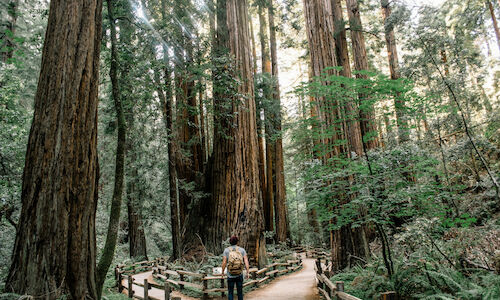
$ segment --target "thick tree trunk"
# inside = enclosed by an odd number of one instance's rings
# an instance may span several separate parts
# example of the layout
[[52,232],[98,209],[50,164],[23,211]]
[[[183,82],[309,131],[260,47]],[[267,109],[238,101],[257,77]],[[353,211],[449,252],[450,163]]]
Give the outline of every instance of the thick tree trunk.
[[12,58],[13,56],[15,46],[14,39],[18,14],[18,10],[19,0],[10,0],[7,5],[8,19],[6,22],[6,30],[3,34],[3,39],[0,44],[0,49],[4,50],[0,54],[3,62],[7,62],[7,60]]
[[181,244],[180,221],[179,216],[178,193],[176,163],[177,159],[176,154],[174,138],[173,105],[172,80],[171,76],[172,72],[169,65],[168,56],[168,50],[164,48],[165,64],[165,86],[166,96],[162,104],[162,111],[167,133],[168,161],[169,179],[169,194],[170,202],[171,222],[172,244],[172,259],[180,258],[181,254]]
[[490,0],[486,0],[490,13],[492,19],[493,25],[495,32],[497,40],[497,44],[500,50],[500,32],[494,8]]
[[[340,229],[334,231],[331,242],[332,248],[332,255],[336,269],[344,269],[349,263],[348,258],[352,255],[364,258],[368,256],[365,250],[367,248],[364,227],[352,229],[350,225],[346,225]],[[341,75],[350,78],[352,75],[350,64],[346,34],[341,3],[341,0],[332,0],[333,12],[333,16],[335,24],[336,40],[336,50],[339,65],[342,67]],[[356,103],[347,98],[343,104],[345,112],[345,122],[347,126],[346,130],[349,150],[346,154],[350,158],[353,151],[359,156],[363,155],[363,149],[361,129],[359,120],[359,113]],[[352,184],[356,179],[351,175],[347,180]],[[344,197],[349,202],[353,195]]]
[[7,291],[23,295],[56,299],[67,293],[72,299],[97,298],[95,259],[96,255],[95,218],[98,192],[97,123],[99,59],[101,43],[102,2],[98,0],[80,1],[69,0],[65,1],[51,1],[43,51],[41,70],[35,99],[34,114],[27,148],[21,196],[22,206],[12,258],[12,262],[5,286]]
[[[259,150],[259,174],[261,187],[261,192],[263,197],[264,217],[265,221],[269,219],[268,212],[266,209],[266,198],[267,192],[266,190],[267,186],[266,171],[265,148],[265,140],[264,123],[262,119],[262,108],[260,104],[256,102],[256,114],[257,134]],[[254,32],[252,18],[249,18],[250,30],[252,47],[252,51],[254,78],[257,73],[257,58],[255,37]],[[267,231],[267,224],[266,229]]]
[[[189,217],[198,218],[193,214],[194,210],[190,210],[194,202],[192,184],[195,184],[194,188],[197,192],[201,188],[200,175],[203,168],[200,135],[200,130],[198,118],[198,107],[196,101],[196,91],[194,83],[194,77],[189,70],[189,66],[193,65],[193,41],[192,37],[179,27],[175,32],[177,47],[175,47],[175,57],[176,107],[177,105],[176,123],[178,132],[179,150],[176,154],[176,162],[178,181],[179,219],[180,223],[181,241],[185,240],[181,233],[195,230],[187,227],[189,223],[187,219]],[[178,20],[184,24],[183,26],[192,32],[194,29],[187,14],[188,10],[187,4],[181,1],[177,1],[174,5],[174,14]]]
[[110,23],[111,41],[111,56],[110,75],[112,86],[112,96],[114,103],[116,113],[117,131],[118,131],[115,167],[115,178],[114,187],[111,204],[109,222],[107,232],[105,245],[97,268],[97,287],[98,297],[100,297],[107,272],[113,260],[117,240],[121,208],[124,180],[124,165],[125,155],[126,133],[126,126],[122,103],[121,91],[118,80],[118,72],[119,64],[118,59],[116,26],[113,11],[114,9],[112,0],[107,0],[108,18]]
[[[304,0],[307,30],[311,57],[312,73],[315,77],[321,75],[324,68],[341,65],[343,68],[341,75],[351,77],[347,48],[340,4],[338,0]],[[336,101],[329,102],[321,97],[316,100],[317,106],[316,110],[319,116],[320,125],[323,131],[328,132],[335,130],[336,133],[329,137],[322,139],[321,143],[332,150],[322,156],[324,164],[331,164],[329,159],[334,156],[344,155],[350,157],[351,150],[359,155],[363,153],[359,123],[357,119],[357,110],[355,105],[351,100],[341,104]],[[335,268],[342,269],[347,265],[347,257],[362,252],[364,256],[363,230],[351,230],[349,226],[345,226],[341,229],[330,233],[330,239]],[[347,145],[339,145],[340,139],[348,139]],[[343,204],[349,201],[348,197],[344,196]],[[336,74],[331,69],[329,74]],[[350,182],[355,178],[349,178]],[[326,182],[327,186],[332,182]]]
[[[389,6],[389,0],[381,0],[381,4],[383,15],[385,30],[385,35],[389,64],[391,79],[396,80],[400,78],[399,63],[396,42],[393,28],[394,26],[389,22],[389,18],[391,14],[391,9]],[[396,93],[395,98],[395,109],[397,122],[399,141],[404,142],[409,141],[408,122],[406,114],[406,106],[403,100],[400,99],[400,95]]]
[[[335,24],[335,41],[338,65],[342,67],[340,75],[348,78],[352,77],[351,67],[350,66],[349,53],[346,36],[346,31],[344,23],[341,2],[341,0],[332,0],[333,12],[333,17]],[[349,147],[348,156],[351,152],[355,152],[358,156],[362,155],[363,151],[360,126],[358,109],[356,104],[353,100],[345,98],[345,103],[342,103],[345,111],[345,122],[347,126],[345,134],[349,143]]]
[[[215,135],[210,187],[211,193],[211,200],[208,207],[211,209],[210,218],[204,228],[206,232],[205,236],[208,249],[216,253],[222,251],[221,241],[225,240],[232,234],[237,234],[240,238],[240,245],[247,249],[250,259],[260,263],[264,257],[259,256],[265,254],[265,242],[262,234],[264,230],[258,164],[258,147],[256,129],[253,75],[249,36],[247,4],[246,0],[219,0],[217,12],[217,57],[229,56],[233,58],[236,70],[231,71],[231,65],[225,64],[217,67],[220,76],[238,78],[238,84],[221,81],[215,81]],[[236,90],[227,92],[228,88]],[[244,97],[236,96],[238,93]]]
[[[265,162],[265,180],[266,186],[262,191],[266,193],[263,196],[264,209],[265,227],[265,231],[274,231],[274,202],[275,198],[274,189],[274,179],[273,175],[274,159],[274,143],[271,139],[273,132],[272,124],[271,124],[273,117],[269,105],[262,104],[264,112],[265,122],[264,120],[265,138],[265,159],[261,160]],[[259,22],[260,26],[259,35],[261,47],[262,73],[270,77],[272,70],[269,49],[269,41],[267,33],[268,28],[267,21],[265,17],[265,7],[263,3],[260,3],[258,7]],[[263,96],[265,102],[272,97],[270,87],[268,86],[263,87]],[[264,144],[264,140],[258,142]],[[260,150],[260,143],[259,145],[259,152]]]
[[[354,65],[356,71],[369,71],[365,42],[359,9],[358,0],[346,0],[350,27]],[[359,97],[360,109],[359,113],[360,117],[360,125],[365,151],[379,147],[377,135],[378,130],[375,121],[375,113],[373,105],[368,96],[360,93],[358,96]],[[357,73],[356,78],[367,78],[366,75]]]
[[[127,192],[128,204],[127,202],[128,222],[128,231],[129,247],[130,257],[137,261],[142,260],[148,260],[147,251],[146,240],[143,225],[140,209],[140,207],[137,202],[136,178],[132,178],[130,183],[128,185]],[[137,168],[134,168],[132,176],[138,177]]]
[[276,108],[274,119],[274,129],[278,135],[274,142],[275,160],[273,172],[274,173],[275,193],[275,212],[276,234],[277,242],[285,242],[290,236],[290,232],[286,202],[286,193],[284,169],[283,148],[281,134],[282,127],[281,120],[281,111],[280,92],[278,68],[276,33],[276,29],[274,21],[274,10],[273,1],[269,0],[268,5],[268,11],[270,35],[270,43],[273,83],[274,83],[273,92],[274,107]]
[[[178,200],[178,192],[176,164],[176,145],[174,139],[175,135],[173,117],[173,94],[174,96],[172,81],[172,70],[170,66],[170,59],[167,47],[163,44],[164,76],[164,90],[160,84],[160,77],[158,73],[155,73],[155,80],[158,85],[158,92],[162,109],[163,121],[164,121],[167,134],[168,168],[169,195],[170,217],[172,240],[172,259],[177,259],[181,257],[181,239]],[[162,22],[167,25],[167,17],[166,12],[167,4],[167,0],[161,0],[162,10]],[[164,40],[170,41],[165,35]],[[152,48],[153,57],[155,52]]]

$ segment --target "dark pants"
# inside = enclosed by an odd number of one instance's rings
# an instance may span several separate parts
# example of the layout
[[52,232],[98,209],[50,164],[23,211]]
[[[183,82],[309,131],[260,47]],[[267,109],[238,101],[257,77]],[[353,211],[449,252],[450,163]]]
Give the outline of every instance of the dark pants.
[[236,284],[238,297],[238,300],[243,300],[243,290],[242,292],[243,284],[243,275],[238,276],[240,277],[233,278],[229,278],[229,276],[227,280],[228,282],[228,300],[233,300],[234,289],[234,285]]

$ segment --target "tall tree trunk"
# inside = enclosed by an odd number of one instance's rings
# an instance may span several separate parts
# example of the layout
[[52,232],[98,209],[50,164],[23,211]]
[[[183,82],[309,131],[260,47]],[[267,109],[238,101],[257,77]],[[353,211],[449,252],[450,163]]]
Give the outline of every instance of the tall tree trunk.
[[[390,22],[389,18],[391,14],[391,9],[389,6],[389,0],[381,0],[381,4],[383,15],[385,30],[385,34],[386,44],[388,56],[391,79],[396,80],[400,78],[399,65],[397,50],[396,41],[393,28],[394,28],[393,24]],[[407,109],[403,99],[401,101],[400,95],[396,93],[395,98],[395,106],[396,118],[398,130],[399,142],[405,142],[409,140],[408,123],[406,112]]]
[[276,138],[274,141],[275,160],[273,174],[274,172],[275,194],[275,212],[276,234],[277,242],[285,242],[290,236],[290,232],[286,202],[286,190],[285,183],[283,151],[281,132],[282,128],[281,119],[281,111],[280,92],[278,68],[276,33],[276,29],[274,21],[274,10],[273,1],[269,0],[268,5],[268,11],[270,35],[270,44],[272,68],[273,90],[273,97],[275,110],[275,114],[273,122],[274,128],[277,134]]
[[[139,206],[137,201],[136,178],[132,178],[128,185],[127,190],[127,196],[128,200],[127,204],[128,220],[128,231],[129,247],[130,257],[137,261],[140,260],[147,260],[147,250],[146,241],[142,219]],[[136,166],[132,172],[132,176],[137,177],[138,175]]]
[[[265,140],[264,123],[262,119],[262,107],[260,103],[256,103],[256,115],[257,133],[259,149],[259,174],[261,187],[261,191],[263,196],[264,217],[266,221],[269,219],[266,201],[267,189],[266,169],[265,146]],[[254,32],[252,18],[249,18],[250,29],[252,48],[252,52],[254,72],[254,78],[257,73],[257,58],[255,37]],[[267,224],[266,229],[267,231]]]
[[[348,78],[352,77],[346,36],[346,32],[341,4],[341,0],[332,0],[335,35],[335,41],[338,65],[342,67],[340,75]],[[347,129],[345,133],[349,142],[349,147],[350,151],[347,153],[355,152],[358,156],[363,154],[360,125],[358,120],[359,116],[357,105],[351,100],[346,98],[345,103],[340,104],[344,106]]]
[[176,162],[177,162],[174,138],[175,136],[174,132],[173,111],[173,99],[171,75],[172,72],[169,65],[168,56],[168,50],[164,48],[165,64],[165,85],[166,97],[162,104],[162,111],[167,133],[168,160],[169,180],[169,192],[170,202],[171,222],[172,244],[172,258],[175,259],[180,258],[181,254],[181,244],[180,237],[181,239],[179,213],[177,175]]
[[212,209],[205,231],[206,244],[213,252],[220,252],[222,248],[221,241],[226,239],[232,234],[238,234],[241,246],[247,249],[250,259],[259,263],[263,262],[265,250],[265,241],[262,234],[264,230],[258,164],[258,147],[256,129],[253,75],[249,36],[247,4],[247,0],[218,0],[217,5],[217,57],[233,57],[236,70],[231,71],[231,65],[227,63],[216,67],[220,76],[238,78],[238,84],[221,81],[215,81],[215,135],[210,187],[211,193],[211,200],[208,206]]
[[186,241],[182,234],[193,230],[187,227],[189,223],[186,218],[190,217],[197,218],[194,214],[194,210],[188,209],[193,206],[194,200],[192,187],[193,183],[196,191],[200,190],[201,184],[197,179],[202,171],[202,156],[198,117],[198,107],[196,101],[196,91],[194,83],[194,77],[189,68],[193,65],[193,39],[190,34],[186,34],[186,30],[192,32],[194,29],[187,14],[190,2],[177,1],[174,5],[174,14],[177,19],[182,22],[184,27],[176,29],[176,39],[175,56],[176,106],[177,106],[176,123],[178,132],[179,150],[176,154],[176,162],[178,182],[179,219],[180,223],[181,241]]
[[[354,67],[356,71],[369,71],[365,42],[359,9],[358,0],[346,0],[349,20],[352,44],[352,48],[354,63]],[[365,151],[378,147],[378,130],[375,121],[375,113],[373,105],[368,96],[360,93],[358,96],[359,97],[360,109],[359,113],[360,117],[360,125]],[[356,78],[369,78],[364,74],[356,73]]]
[[111,56],[110,75],[112,86],[112,96],[114,103],[116,114],[117,129],[118,129],[115,169],[115,181],[110,210],[110,214],[105,245],[97,269],[97,287],[98,297],[100,298],[107,272],[112,262],[116,246],[119,224],[121,208],[124,180],[124,164],[125,154],[126,132],[126,125],[123,110],[121,92],[118,80],[118,72],[119,64],[118,59],[116,26],[113,12],[114,9],[112,0],[107,0],[108,18],[110,23],[111,47]]
[[[273,134],[272,121],[273,118],[271,109],[268,104],[269,100],[272,96],[270,86],[263,86],[263,96],[265,104],[260,104],[263,106],[265,121],[264,120],[265,138],[265,149],[266,155],[265,159],[266,169],[266,188],[263,190],[267,193],[263,195],[265,226],[265,231],[274,231],[274,202],[275,202],[273,169],[275,160],[274,159],[274,154],[275,145],[271,138]],[[265,84],[269,83],[267,81],[271,76],[272,69],[269,50],[269,41],[267,33],[268,28],[267,21],[265,17],[265,8],[264,3],[259,3],[258,10],[260,28],[259,33],[261,48],[262,70],[263,75],[268,77],[263,78]]]
[[[164,94],[162,88],[158,88],[158,92],[161,103],[163,119],[164,121],[167,134],[168,170],[170,217],[172,240],[172,259],[178,259],[181,255],[181,239],[179,213],[177,176],[176,161],[176,145],[174,139],[175,135],[173,117],[173,97],[172,72],[168,50],[165,44],[163,45],[164,73]],[[165,27],[168,22],[166,13],[167,0],[162,0],[162,20]],[[158,84],[160,80],[160,77],[158,73],[155,77]],[[164,39],[168,41],[169,40],[165,35]]]
[[[364,226],[351,229],[351,225],[347,225],[338,230],[335,230],[332,236],[332,252],[335,265],[338,269],[342,269],[348,265],[350,255],[366,258],[369,254],[365,251],[368,247],[366,241]],[[333,16],[335,24],[335,32],[336,48],[338,63],[342,68],[340,75],[348,78],[352,77],[344,21],[341,0],[332,0],[333,12]],[[346,98],[343,104],[345,112],[345,122],[347,126],[345,130],[347,137],[349,148],[347,153],[347,157],[351,157],[351,153],[354,152],[359,156],[363,156],[363,149],[362,136],[357,105],[353,100]],[[348,180],[352,185],[355,181],[354,176],[349,176]],[[350,201],[354,196],[345,196],[346,201]]]
[[[309,43],[311,66],[311,79],[322,74],[325,68],[337,66],[337,61],[335,47],[333,13],[331,0],[303,0],[306,23],[306,30]],[[312,116],[316,119],[316,124],[321,131],[332,130],[334,133],[315,142],[325,145],[336,145],[328,148],[328,153],[322,153],[321,158],[324,163],[327,163],[330,158],[346,151],[345,147],[336,142],[344,137],[338,134],[343,130],[334,120],[340,120],[342,116],[337,103],[329,103],[323,96],[316,99],[310,99],[315,102],[312,109]],[[339,73],[331,69],[325,72],[331,75]],[[335,105],[334,109],[330,108]]]
[[18,10],[19,0],[10,0],[7,5],[8,19],[6,22],[6,30],[3,34],[3,39],[0,44],[0,49],[2,49],[1,56],[3,62],[7,62],[7,60],[12,58],[15,46],[14,39],[18,14]]
[[490,13],[492,19],[493,25],[495,32],[497,40],[497,44],[500,50],[500,32],[497,20],[495,13],[494,8],[490,0],[486,0]]
[[[131,258],[137,261],[142,260],[147,260],[147,250],[145,234],[142,219],[140,206],[138,202],[139,198],[139,192],[137,187],[139,178],[138,169],[136,163],[137,157],[135,148],[130,141],[130,137],[129,136],[128,141],[129,146],[127,150],[127,154],[130,170],[126,193],[127,193],[127,203],[128,225],[129,254]],[[131,122],[129,122],[129,129],[133,128]]]
[[68,293],[72,299],[97,298],[95,259],[96,255],[95,218],[98,192],[97,123],[99,61],[101,42],[102,2],[98,0],[80,1],[68,0],[64,1],[51,1],[43,51],[41,70],[35,100],[33,120],[28,141],[21,196],[22,205],[9,273],[5,286],[7,292],[55,299]]
[[201,139],[201,154],[202,152],[201,158],[202,160],[201,165],[202,169],[205,163],[208,158],[208,148],[206,143],[207,137],[206,139],[205,123],[204,100],[205,85],[204,84],[201,78],[199,80],[198,100],[199,117],[200,122],[199,124]]
[[[147,259],[146,239],[142,220],[139,190],[142,190],[139,176],[137,160],[138,150],[134,142],[138,140],[135,126],[134,103],[134,91],[130,74],[134,61],[130,54],[136,54],[127,52],[128,59],[124,60],[119,63],[119,85],[121,92],[121,96],[127,128],[126,150],[126,158],[125,163],[127,170],[125,176],[126,180],[126,190],[128,225],[127,228],[128,232],[129,252],[130,257],[135,260],[142,260]],[[132,13],[132,9],[128,1],[120,1],[120,12],[126,18],[121,18],[118,22],[120,28],[119,41],[120,45],[129,45],[132,41],[132,37],[135,32],[135,28],[131,22],[133,18]],[[156,77],[158,73],[156,68],[154,68],[155,84],[159,87],[159,83]],[[151,53],[149,53],[150,57],[155,57],[155,53],[152,45],[149,45]],[[142,1],[144,8],[146,3]]]

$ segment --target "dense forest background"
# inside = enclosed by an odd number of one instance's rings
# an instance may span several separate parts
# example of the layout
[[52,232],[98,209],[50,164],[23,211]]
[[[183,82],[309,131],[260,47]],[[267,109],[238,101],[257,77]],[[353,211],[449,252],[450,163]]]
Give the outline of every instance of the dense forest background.
[[[97,285],[111,298],[109,265],[167,255],[188,261],[208,255],[219,255],[229,234],[239,234],[255,265],[265,262],[265,245],[312,245],[331,249],[336,279],[348,282],[347,291],[365,300],[392,289],[404,297],[436,299],[500,299],[500,99],[500,33],[499,29],[500,1],[492,0],[332,0],[241,0],[106,0],[102,9],[102,36],[96,37],[101,53],[94,58],[99,65],[98,102],[95,133],[97,138],[98,180],[89,190],[98,193],[95,214],[95,268]],[[10,287],[21,242],[38,220],[21,214],[38,182],[28,175],[29,166],[42,165],[45,152],[29,137],[49,126],[37,121],[37,103],[43,103],[43,92],[45,64],[56,66],[64,50],[50,52],[45,39],[57,40],[60,35],[49,23],[49,1],[8,0],[0,2],[0,289],[20,293],[35,289]],[[75,157],[66,159],[67,167],[81,162]],[[63,104],[53,106],[54,112],[64,114]],[[76,140],[84,148],[95,140]],[[86,180],[92,185],[93,173]]]

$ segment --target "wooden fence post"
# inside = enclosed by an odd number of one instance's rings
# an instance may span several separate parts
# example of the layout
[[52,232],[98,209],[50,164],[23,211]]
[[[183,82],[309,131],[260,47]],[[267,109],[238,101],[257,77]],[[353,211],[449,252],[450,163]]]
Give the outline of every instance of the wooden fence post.
[[342,292],[344,292],[344,282],[342,281],[337,281],[336,284],[337,291]]
[[129,298],[133,298],[134,291],[133,290],[133,276],[131,275],[129,275],[127,281],[128,279],[128,296]]
[[149,298],[148,293],[149,288],[149,284],[147,279],[144,279],[144,288],[143,286],[144,294],[144,300],[148,300]]
[[[183,274],[179,274],[180,276],[180,281],[184,281],[184,275]],[[184,284],[180,284],[179,282],[179,286],[180,290],[183,290],[184,288]]]
[[316,260],[317,273],[321,275],[323,273],[322,270],[321,261],[318,257]]
[[208,292],[206,292],[208,289],[208,280],[205,279],[207,276],[206,272],[202,272],[203,278],[202,276],[203,290],[203,300],[207,300],[208,298]]
[[165,282],[164,285],[164,296],[165,300],[169,300],[170,298],[170,287],[168,282]]
[[[317,275],[321,275],[322,274],[322,270],[321,261],[318,257],[316,260],[316,273]],[[324,283],[320,280],[321,276],[319,276],[320,278],[318,280],[318,285],[317,283],[318,288],[324,289]]]
[[[220,280],[221,286],[222,287],[220,288],[225,289],[225,281],[223,273]],[[226,296],[225,295],[225,293],[223,290],[221,293],[222,297]]]
[[119,293],[122,293],[123,289],[122,280],[123,280],[122,278],[122,274],[120,271],[118,274],[118,289]]
[[[273,271],[276,271],[277,267],[275,264],[273,267]],[[276,278],[277,274],[278,273],[274,273],[273,276],[273,278]]]

